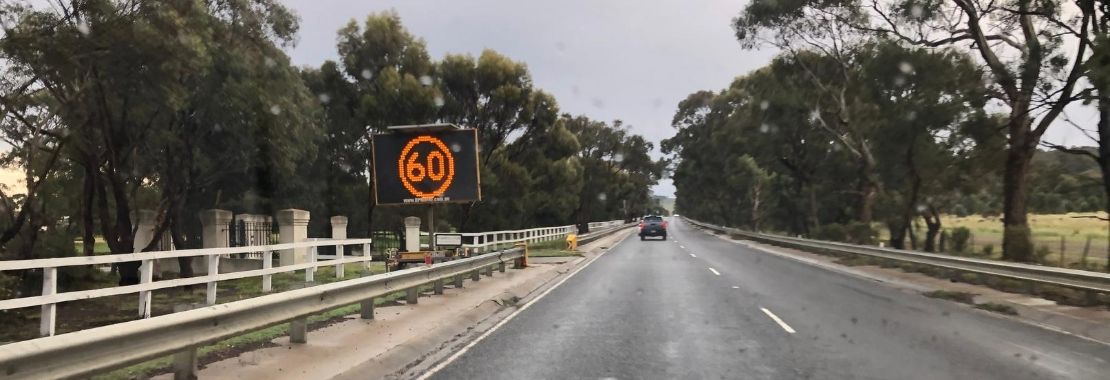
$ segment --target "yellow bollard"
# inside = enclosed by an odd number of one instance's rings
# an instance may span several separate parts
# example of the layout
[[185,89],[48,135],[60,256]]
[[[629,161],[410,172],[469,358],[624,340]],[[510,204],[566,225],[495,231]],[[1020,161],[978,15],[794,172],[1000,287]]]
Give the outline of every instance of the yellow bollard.
[[577,235],[572,233],[573,234],[567,234],[566,239],[566,246],[568,251],[575,251],[577,248]]

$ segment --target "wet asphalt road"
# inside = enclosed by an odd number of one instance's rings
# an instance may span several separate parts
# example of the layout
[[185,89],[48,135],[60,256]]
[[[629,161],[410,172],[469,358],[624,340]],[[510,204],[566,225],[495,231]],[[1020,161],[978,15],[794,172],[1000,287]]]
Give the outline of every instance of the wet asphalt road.
[[850,379],[1103,379],[1110,377],[1110,346],[983,313],[956,304],[898,290],[876,282],[821,269],[721,240],[672,218],[668,241],[640,241],[634,234],[432,376],[439,379]]

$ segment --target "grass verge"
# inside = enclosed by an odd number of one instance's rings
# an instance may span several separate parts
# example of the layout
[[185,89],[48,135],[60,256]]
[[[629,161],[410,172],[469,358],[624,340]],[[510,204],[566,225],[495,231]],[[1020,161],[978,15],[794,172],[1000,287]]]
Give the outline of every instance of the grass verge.
[[974,304],[973,298],[977,295],[971,293],[955,291],[939,290],[922,293],[924,295],[931,298],[943,299],[968,304]]
[[976,308],[993,312],[1007,315],[1011,315],[1015,316],[1018,315],[1017,311],[1012,307],[1008,305],[990,302],[984,303],[975,305]]

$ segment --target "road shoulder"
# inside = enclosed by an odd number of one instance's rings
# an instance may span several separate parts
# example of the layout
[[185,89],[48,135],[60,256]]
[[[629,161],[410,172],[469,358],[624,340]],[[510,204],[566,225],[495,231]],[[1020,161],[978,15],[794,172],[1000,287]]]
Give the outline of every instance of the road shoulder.
[[[1022,294],[1009,293],[983,286],[933,277],[920,273],[906,272],[899,269],[870,265],[850,266],[837,263],[835,257],[734,238],[721,234],[716,234],[695,226],[690,226],[720,239],[758,251],[855,277],[877,282],[915,294],[960,293],[973,295],[972,304],[964,305],[976,312],[987,313],[998,318],[1007,318],[1110,345],[1110,311],[1103,307],[1081,307],[1061,305],[1048,299]],[[1004,305],[1014,311],[1017,315],[1007,315],[976,309],[974,305]]]
[[[629,235],[632,229],[613,234],[581,247],[584,256],[534,261],[526,270],[508,270],[504,273],[495,272],[492,278],[483,276],[479,282],[465,281],[462,290],[447,286],[443,295],[421,297],[417,305],[396,304],[376,307],[374,320],[361,320],[356,313],[343,321],[310,332],[307,344],[290,344],[288,337],[274,339],[271,346],[205,365],[197,374],[200,379],[254,379],[267,380],[321,378],[361,379],[372,378],[413,378],[509,315],[529,298],[558,282],[559,278],[586,264]],[[172,375],[167,374],[155,378],[170,379]]]

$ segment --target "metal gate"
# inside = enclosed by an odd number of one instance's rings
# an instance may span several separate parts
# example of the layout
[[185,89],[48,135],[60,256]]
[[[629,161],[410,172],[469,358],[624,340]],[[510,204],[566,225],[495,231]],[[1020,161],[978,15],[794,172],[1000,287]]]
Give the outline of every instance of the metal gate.
[[[279,240],[272,221],[272,217],[264,215],[240,214],[235,216],[228,227],[228,247],[235,247],[259,246],[263,245],[278,244]],[[261,252],[237,254],[241,258],[256,258],[261,259]]]
[[400,251],[404,243],[404,234],[400,231],[373,231],[371,234],[372,243],[371,244],[371,253],[374,257],[374,260],[379,260],[379,256],[383,258],[386,253]]

